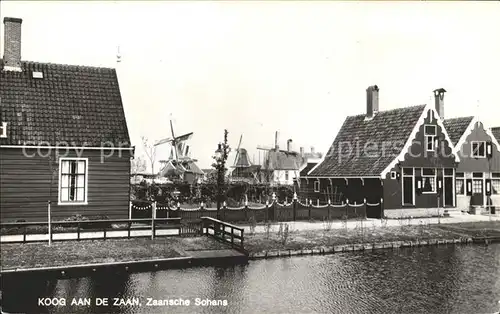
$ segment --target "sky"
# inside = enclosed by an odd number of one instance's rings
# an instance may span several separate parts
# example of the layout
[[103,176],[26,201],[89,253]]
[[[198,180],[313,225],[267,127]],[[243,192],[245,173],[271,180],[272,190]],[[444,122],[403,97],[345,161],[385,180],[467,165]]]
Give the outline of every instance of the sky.
[[[223,130],[228,129],[230,146],[236,148],[242,134],[241,146],[249,151],[249,157],[259,163],[258,145],[273,146],[275,132],[279,130],[279,145],[285,148],[287,139],[292,139],[295,151],[302,147],[326,153],[332,143],[346,116],[366,113],[366,88],[371,85],[379,85],[380,110],[432,103],[432,90],[445,87],[445,118],[477,115],[487,127],[500,126],[500,93],[498,89],[500,74],[500,2],[389,2],[213,1],[140,1],[64,1],[0,1],[1,20],[6,16],[22,18],[22,60],[107,67],[116,67],[132,144],[136,146],[136,156],[143,155],[141,135],[154,141],[170,136],[169,118],[173,119],[175,134],[195,132],[190,142],[192,154],[202,168],[209,168],[218,142],[223,141]],[[169,146],[163,145],[157,152],[157,159],[168,159]],[[121,56],[121,63],[116,63],[118,50]],[[233,153],[229,158],[230,165],[234,160]]]

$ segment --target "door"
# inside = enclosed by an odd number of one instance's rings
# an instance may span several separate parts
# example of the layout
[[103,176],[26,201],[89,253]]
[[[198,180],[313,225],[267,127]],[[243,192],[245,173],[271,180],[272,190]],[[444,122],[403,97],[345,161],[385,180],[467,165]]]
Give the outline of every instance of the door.
[[378,219],[382,218],[382,208],[381,199],[383,196],[383,189],[382,185],[381,180],[377,179],[365,179],[364,186],[365,193],[366,199],[366,214],[367,218],[374,218]]
[[413,205],[413,196],[414,190],[413,181],[413,177],[403,177],[403,205]]
[[453,177],[444,177],[444,187],[443,191],[444,195],[443,197],[444,201],[444,207],[453,207],[454,200],[453,185]]
[[484,190],[484,183],[483,179],[473,179],[472,184],[472,190],[471,205],[476,206],[483,206],[484,204],[484,199],[485,195]]

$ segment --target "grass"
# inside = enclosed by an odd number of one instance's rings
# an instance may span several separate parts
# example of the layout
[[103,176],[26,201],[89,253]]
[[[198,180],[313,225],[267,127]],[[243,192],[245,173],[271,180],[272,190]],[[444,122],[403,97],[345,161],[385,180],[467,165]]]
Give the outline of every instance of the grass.
[[47,267],[102,263],[123,262],[180,257],[189,255],[187,251],[221,249],[227,249],[224,245],[206,237],[188,238],[174,238],[145,239],[136,239],[104,240],[69,241],[53,242],[50,247],[45,243],[8,244],[2,242],[1,249],[1,269]]
[[454,239],[469,236],[486,226],[493,229],[488,229],[487,234],[500,236],[500,222],[495,222],[490,225],[491,222],[483,222],[476,226],[473,225],[477,223],[467,223],[461,224],[463,229],[454,227],[458,224],[440,225],[430,225],[377,228],[372,228],[368,225],[362,229],[359,227],[355,229],[339,229],[308,231],[291,231],[288,239],[285,244],[280,239],[278,234],[272,232],[269,236],[264,233],[245,236],[245,249],[252,253],[274,250],[301,250],[317,248],[328,246],[339,245],[359,244],[364,243],[368,244],[373,243],[400,241],[425,241],[437,239]]

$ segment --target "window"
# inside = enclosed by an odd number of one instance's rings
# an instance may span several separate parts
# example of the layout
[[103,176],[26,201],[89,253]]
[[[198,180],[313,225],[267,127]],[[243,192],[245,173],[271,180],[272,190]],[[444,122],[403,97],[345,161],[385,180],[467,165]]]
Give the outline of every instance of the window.
[[435,193],[436,191],[436,170],[434,169],[429,169],[423,168],[422,171],[422,175],[423,183],[422,192],[425,193]]
[[479,180],[475,179],[474,181],[473,179],[472,189],[472,193],[475,194],[483,194],[483,184],[482,180]]
[[61,158],[59,168],[60,175],[59,176],[59,204],[87,204],[87,180],[88,160],[85,158]]
[[500,194],[500,179],[491,179],[492,194],[496,195]]
[[425,140],[426,150],[429,151],[434,151],[435,147],[434,145],[435,143],[435,139],[437,134],[436,127],[435,125],[425,125],[424,129],[425,135]]
[[465,195],[465,177],[464,173],[458,173],[457,171],[456,176],[456,185],[455,183],[456,189],[456,194],[459,195]]
[[485,158],[486,156],[486,144],[483,140],[482,142],[476,141],[472,141],[471,144],[472,157],[477,158]]
[[320,183],[319,181],[315,181],[314,184],[314,192],[320,192]]
[[7,138],[7,122],[2,122],[0,126],[0,138]]

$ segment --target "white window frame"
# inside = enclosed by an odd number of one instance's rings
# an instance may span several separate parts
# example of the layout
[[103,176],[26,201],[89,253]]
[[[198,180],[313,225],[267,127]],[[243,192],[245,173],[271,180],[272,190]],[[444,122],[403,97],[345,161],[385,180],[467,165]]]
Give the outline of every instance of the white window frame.
[[[437,136],[437,126],[432,124],[424,124],[424,135],[425,139],[426,151],[435,151],[435,140]],[[427,134],[426,130],[427,128],[428,127],[433,127],[434,129],[434,134]],[[433,144],[431,149],[429,149],[429,143]],[[431,138],[430,142],[429,139],[429,138]]]
[[[467,195],[467,191],[466,182],[465,173],[462,172],[460,177],[456,175],[455,178],[455,192],[457,196],[463,196]],[[463,193],[458,192],[457,189],[456,182],[457,182],[460,181],[462,182],[463,192]]]
[[6,122],[2,122],[2,125],[0,127],[1,131],[0,134],[0,138],[7,138],[7,127],[8,123]]
[[314,181],[314,192],[320,192],[320,182],[321,181],[318,180]]
[[[60,158],[59,159],[59,173],[58,180],[59,178],[58,189],[58,205],[63,205],[61,206],[70,205],[88,205],[88,158],[72,157],[62,157]],[[69,202],[61,200],[62,182],[62,169],[63,161],[85,161],[85,184],[84,201],[69,201]]]
[[[415,189],[416,191],[415,172],[416,168],[410,167],[402,167],[401,170],[401,188],[402,206],[415,206],[416,202],[415,198],[416,194]],[[408,177],[412,178],[412,203],[410,204],[408,203],[404,203],[404,177]],[[412,174],[410,175],[404,173],[404,169],[412,169]]]
[[[422,191],[422,194],[433,194],[437,193],[437,169],[433,168],[421,168],[422,185],[422,189],[425,185],[425,178],[434,178],[434,185],[431,187],[433,188],[432,191]],[[424,173],[424,169],[429,169],[434,170],[434,175],[425,175]]]
[[[486,158],[486,149],[487,149],[486,145],[486,141],[471,141],[471,157],[474,158]],[[483,144],[484,146],[484,154],[483,156],[479,155],[475,155],[474,150],[474,144]]]

